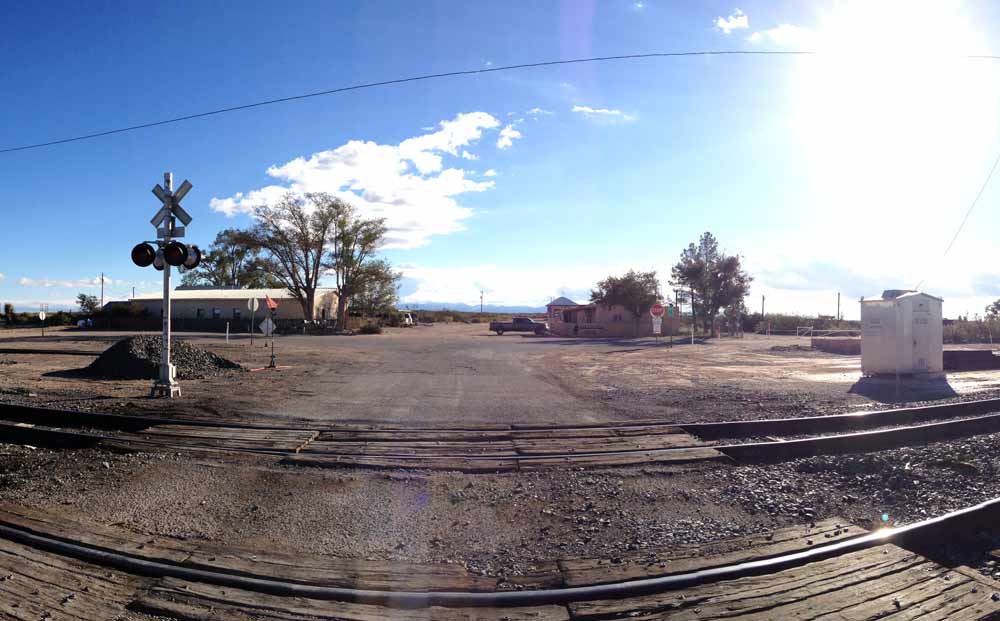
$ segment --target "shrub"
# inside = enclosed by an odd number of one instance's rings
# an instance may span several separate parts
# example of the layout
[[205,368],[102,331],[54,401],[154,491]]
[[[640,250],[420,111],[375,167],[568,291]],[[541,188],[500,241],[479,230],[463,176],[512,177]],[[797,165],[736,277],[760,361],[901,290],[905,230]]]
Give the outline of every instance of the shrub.
[[359,332],[361,334],[382,334],[382,327],[376,324],[371,323],[367,323],[360,327]]

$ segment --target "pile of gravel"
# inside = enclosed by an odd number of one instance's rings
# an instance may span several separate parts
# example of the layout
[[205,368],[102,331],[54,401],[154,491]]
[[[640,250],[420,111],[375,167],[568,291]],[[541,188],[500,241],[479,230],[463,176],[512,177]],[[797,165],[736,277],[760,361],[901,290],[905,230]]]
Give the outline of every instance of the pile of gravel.
[[[80,372],[85,375],[109,379],[154,379],[158,376],[161,353],[161,336],[143,335],[128,338],[117,342],[103,353],[90,365]],[[215,354],[180,341],[173,341],[171,348],[171,361],[175,366],[178,379],[196,379],[214,375],[230,369],[241,369],[240,365]]]

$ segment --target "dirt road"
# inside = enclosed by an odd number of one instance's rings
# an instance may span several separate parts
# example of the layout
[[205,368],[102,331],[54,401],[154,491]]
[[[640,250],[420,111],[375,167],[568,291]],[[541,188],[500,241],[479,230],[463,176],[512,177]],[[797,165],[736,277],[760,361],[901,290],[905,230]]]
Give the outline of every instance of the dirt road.
[[[456,425],[483,423],[579,423],[647,419],[681,422],[804,416],[845,412],[891,404],[993,396],[1000,391],[1000,371],[953,373],[941,382],[904,382],[898,392],[892,381],[860,379],[860,358],[810,351],[807,340],[789,337],[726,339],[669,347],[653,339],[578,339],[512,334],[499,337],[477,324],[441,324],[410,329],[390,329],[381,335],[280,337],[275,344],[279,369],[235,373],[182,383],[185,398],[168,403],[148,398],[150,381],[97,381],[72,375],[124,334],[66,331],[49,334],[7,332],[0,335],[0,398],[56,407],[129,411],[224,419]],[[245,334],[226,342],[222,335],[184,334],[178,336],[256,370],[268,365],[270,353],[266,340],[257,338],[252,348]]]

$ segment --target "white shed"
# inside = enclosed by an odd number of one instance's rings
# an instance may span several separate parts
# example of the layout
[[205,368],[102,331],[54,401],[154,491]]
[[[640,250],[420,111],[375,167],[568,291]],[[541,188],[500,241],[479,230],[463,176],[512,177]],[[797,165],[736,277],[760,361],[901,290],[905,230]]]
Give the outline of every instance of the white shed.
[[889,374],[930,375],[943,373],[943,342],[942,299],[920,292],[905,290],[886,290],[880,298],[861,300],[862,340],[861,344],[862,374],[866,376]]

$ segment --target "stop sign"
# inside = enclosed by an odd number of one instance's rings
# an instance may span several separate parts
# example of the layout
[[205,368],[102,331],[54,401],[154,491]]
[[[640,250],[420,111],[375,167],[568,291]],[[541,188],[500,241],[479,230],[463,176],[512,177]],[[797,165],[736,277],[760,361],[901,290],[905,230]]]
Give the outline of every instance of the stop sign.
[[662,317],[664,313],[664,308],[662,304],[657,303],[652,306],[650,310],[650,314],[655,317]]

